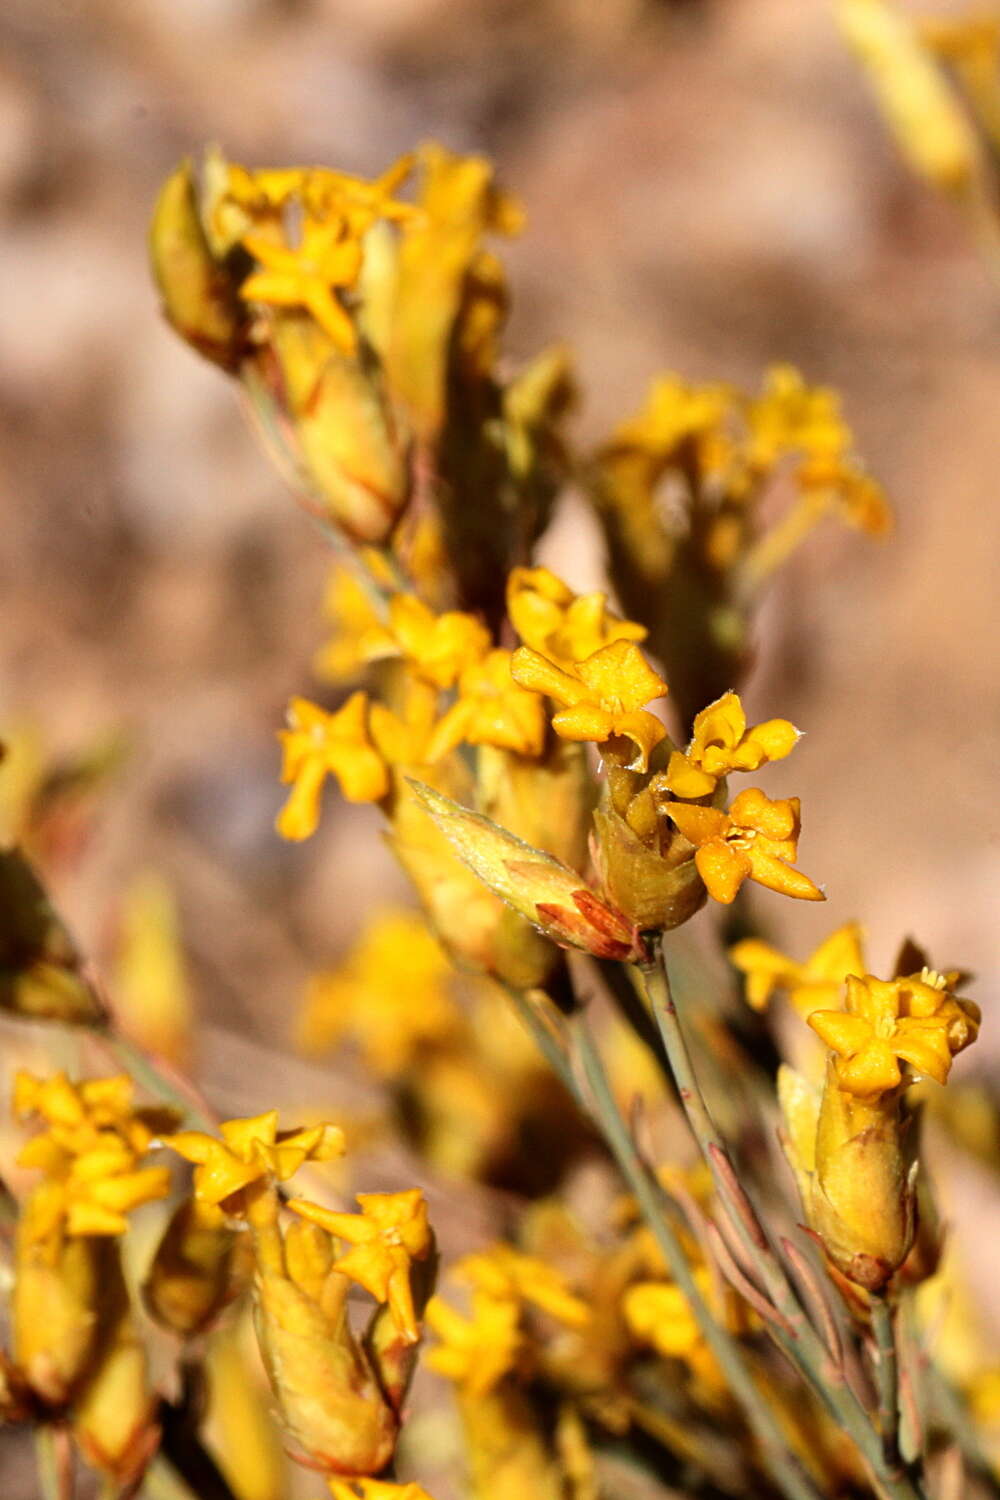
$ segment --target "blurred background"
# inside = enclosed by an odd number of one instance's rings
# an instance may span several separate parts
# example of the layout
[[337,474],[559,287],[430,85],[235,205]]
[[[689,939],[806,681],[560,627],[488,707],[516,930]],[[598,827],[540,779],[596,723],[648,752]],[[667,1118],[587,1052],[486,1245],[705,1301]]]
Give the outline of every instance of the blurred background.
[[[291,1036],[305,977],[349,946],[361,913],[403,886],[380,845],[373,814],[329,797],[321,832],[306,846],[282,844],[272,827],[282,796],[276,735],[290,694],[316,691],[309,660],[325,635],[319,612],[331,554],[256,447],[231,385],[161,324],[146,264],[144,233],[159,182],[179,158],[211,141],[250,166],[316,161],[372,175],[421,138],[491,155],[527,210],[527,232],[505,251],[515,301],[507,348],[514,363],[554,340],[574,348],[585,394],[578,435],[590,443],[639,404],[655,372],[757,385],[768,362],[794,361],[809,380],[838,386],[863,454],[897,506],[897,535],[881,544],[830,526],[815,534],[772,596],[759,631],[759,661],[746,696],[752,719],[786,714],[809,735],[773,786],[803,797],[802,867],[828,887],[826,909],[758,898],[770,937],[800,956],[840,921],[865,921],[873,967],[886,973],[902,936],[913,933],[940,967],[963,965],[981,976],[971,993],[990,1015],[1000,961],[998,811],[997,563],[1000,556],[1000,287],[957,214],[903,166],[822,0],[343,0],[5,0],[0,34],[0,734],[32,728],[52,755],[74,755],[108,735],[121,735],[125,758],[90,822],[81,857],[60,864],[53,895],[87,952],[107,956],[121,894],[145,869],[156,869],[174,889],[199,1017],[201,1071],[226,1114],[325,1094],[349,1104],[360,1083],[295,1059]],[[580,588],[601,577],[597,535],[568,496],[544,552]],[[988,1025],[969,1072],[997,1058],[996,1029]]]
[[[839,386],[862,451],[898,507],[897,536],[882,545],[827,526],[785,575],[764,619],[749,697],[754,715],[786,714],[809,733],[789,771],[806,810],[802,865],[829,885],[825,910],[763,899],[776,936],[800,953],[837,921],[862,917],[881,967],[908,930],[943,964],[962,963],[982,974],[977,998],[988,1003],[1000,956],[994,909],[1000,851],[994,782],[1000,713],[996,666],[1000,442],[1000,292],[955,212],[906,171],[824,4],[787,0],[532,0],[7,0],[0,18],[0,599],[0,713],[4,727],[32,722],[54,753],[73,752],[107,731],[125,729],[130,753],[58,901],[88,948],[99,953],[114,892],[141,866],[156,865],[176,888],[203,1013],[224,1028],[284,1048],[304,971],[348,940],[357,912],[393,879],[368,812],[331,802],[321,833],[306,847],[283,846],[271,829],[281,797],[275,734],[289,693],[308,690],[329,554],[256,447],[230,383],[188,351],[161,322],[145,259],[144,231],[159,182],[176,160],[211,140],[251,166],[314,160],[372,174],[420,138],[492,155],[527,208],[528,230],[506,251],[515,302],[507,349],[514,362],[554,339],[573,345],[585,393],[579,434],[593,440],[638,403],[655,371],[756,384],[768,361],[798,362],[809,380]],[[595,538],[569,500],[546,550],[579,585],[599,575]]]

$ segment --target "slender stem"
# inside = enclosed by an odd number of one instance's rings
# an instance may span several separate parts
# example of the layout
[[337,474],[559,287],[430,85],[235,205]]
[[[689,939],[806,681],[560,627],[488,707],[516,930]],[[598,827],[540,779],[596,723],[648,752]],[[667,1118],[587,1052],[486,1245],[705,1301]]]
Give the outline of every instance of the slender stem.
[[779,1488],[787,1500],[818,1500],[818,1493],[786,1447],[785,1439],[762,1394],[756,1388],[735,1342],[714,1318],[695,1281],[682,1246],[667,1217],[663,1191],[643,1165],[612,1094],[604,1069],[585,1022],[579,1020],[577,1033],[581,1058],[590,1087],[592,1103],[586,1098],[574,1074],[569,1057],[534,1006],[517,989],[504,986],[543,1055],[583,1111],[590,1114],[601,1131],[635,1197],[678,1286],[687,1299],[701,1331],[727,1379],[733,1394],[743,1407]]
[[890,1465],[867,1412],[832,1361],[827,1344],[805,1312],[781,1260],[768,1239],[733,1166],[725,1141],[716,1127],[701,1091],[673,999],[660,939],[655,946],[654,962],[641,969],[644,984],[658,1023],[689,1125],[707,1164],[744,1253],[759,1273],[772,1303],[789,1325],[791,1338],[777,1332],[778,1341],[858,1447],[880,1488],[894,1500],[924,1500],[921,1486],[904,1472],[898,1460]]
[[49,1422],[36,1428],[35,1438],[36,1458],[40,1492],[44,1500],[72,1500],[75,1488],[72,1465],[72,1456],[66,1431]]
[[887,1296],[875,1294],[870,1297],[871,1326],[875,1344],[874,1351],[875,1378],[879,1407],[879,1423],[885,1460],[887,1466],[894,1467],[899,1464],[899,1417],[898,1362],[893,1311]]
[[670,1270],[673,1279],[690,1306],[700,1330],[757,1437],[777,1485],[790,1500],[813,1500],[817,1492],[788,1450],[782,1431],[764,1397],[755,1385],[735,1343],[716,1321],[701,1294],[682,1246],[671,1227],[664,1211],[662,1192],[641,1161],[615,1101],[605,1071],[586,1022],[580,1022],[578,1036],[581,1059],[594,1101],[593,1113],[622,1172],[634,1194]]

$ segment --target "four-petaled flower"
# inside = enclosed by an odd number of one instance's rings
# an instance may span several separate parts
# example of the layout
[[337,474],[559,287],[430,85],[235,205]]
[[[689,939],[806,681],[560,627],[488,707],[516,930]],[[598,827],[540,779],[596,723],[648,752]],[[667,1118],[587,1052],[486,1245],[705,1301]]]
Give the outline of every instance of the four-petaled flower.
[[524,1341],[520,1329],[520,1302],[504,1297],[498,1298],[476,1290],[472,1298],[472,1317],[466,1319],[439,1296],[432,1297],[424,1314],[428,1324],[441,1341],[424,1356],[426,1366],[456,1384],[469,1396],[480,1397],[487,1395],[503,1378],[518,1366],[524,1354]]
[[722,904],[730,904],[748,877],[772,890],[800,899],[823,900],[825,895],[806,875],[790,866],[796,857],[800,826],[799,799],[772,800],[759,788],[749,788],[734,799],[727,813],[715,808],[671,801],[662,809],[696,849],[695,864],[710,895]]
[[529,647],[520,647],[513,655],[511,670],[514,679],[524,687],[546,695],[565,706],[551,719],[554,729],[564,739],[602,743],[618,738],[629,739],[636,748],[629,767],[645,771],[650,753],[665,736],[665,728],[657,718],[644,710],[644,705],[668,692],[666,683],[654,672],[634,642],[617,640],[595,652],[587,658],[564,669]]
[[772,719],[748,729],[746,717],[740,698],[735,692],[727,692],[697,715],[694,721],[692,738],[685,752],[675,751],[670,758],[664,780],[670,791],[679,798],[693,800],[713,794],[718,781],[732,771],[754,772],[767,762],[781,759],[791,753],[801,733],[785,719]]
[[926,969],[917,975],[883,981],[871,975],[847,977],[846,1010],[816,1010],[808,1018],[808,1024],[838,1056],[835,1066],[839,1087],[860,1098],[873,1098],[897,1087],[904,1081],[900,1062],[910,1065],[916,1075],[931,1077],[941,1085],[947,1081],[953,1057],[977,1038],[980,1016],[977,1006],[948,992],[945,977]]
[[772,994],[779,989],[787,991],[791,1003],[805,1020],[816,1010],[837,1004],[847,976],[862,974],[865,968],[861,927],[851,921],[829,935],[804,962],[798,962],[759,939],[744,939],[729,949],[730,961],[746,976],[745,991],[748,1004],[755,1010],[765,1009]]
[[243,245],[262,267],[247,278],[239,290],[245,300],[286,307],[305,307],[344,354],[353,354],[357,346],[357,334],[350,315],[334,293],[334,289],[354,286],[361,268],[364,253],[346,217],[338,217],[326,223],[305,222],[300,245],[293,248],[277,244],[268,236],[248,234]]
[[406,1343],[416,1343],[419,1334],[410,1281],[411,1261],[425,1259],[433,1246],[426,1203],[419,1188],[391,1194],[357,1194],[361,1214],[334,1212],[301,1199],[290,1200],[289,1207],[335,1236],[348,1242],[354,1247],[334,1263],[333,1269],[365,1288],[380,1302],[387,1303],[397,1330]]
[[277,831],[286,839],[298,841],[310,837],[318,825],[320,797],[324,781],[330,773],[337,777],[346,800],[357,802],[378,801],[389,789],[389,777],[383,760],[369,739],[367,721],[368,696],[359,690],[335,713],[329,713],[305,698],[292,698],[287,713],[288,729],[278,733],[283,749],[282,781],[294,786],[276,821]]
[[511,572],[507,587],[507,606],[510,620],[524,644],[560,665],[570,665],[583,660],[615,640],[642,642],[648,633],[644,626],[618,617],[607,608],[607,597],[602,591],[579,596],[547,568],[516,567]]
[[388,625],[375,628],[368,633],[363,649],[368,661],[401,656],[416,677],[440,689],[452,688],[463,670],[486,654],[490,646],[489,632],[475,617],[457,610],[437,615],[413,595],[397,594],[390,600]]
[[459,679],[457,700],[437,724],[426,748],[426,760],[434,762],[463,742],[475,745],[490,745],[532,757],[540,756],[544,745],[546,722],[543,700],[538,694],[519,686],[511,676],[511,652],[497,648],[464,669]]
[[166,1138],[164,1143],[197,1167],[194,1176],[195,1197],[201,1201],[236,1208],[239,1204],[227,1202],[241,1190],[260,1181],[286,1181],[307,1161],[328,1161],[344,1153],[344,1133],[337,1127],[323,1123],[290,1131],[278,1131],[278,1110],[272,1110],[258,1116],[231,1120],[220,1124],[221,1139],[196,1131],[181,1132]]

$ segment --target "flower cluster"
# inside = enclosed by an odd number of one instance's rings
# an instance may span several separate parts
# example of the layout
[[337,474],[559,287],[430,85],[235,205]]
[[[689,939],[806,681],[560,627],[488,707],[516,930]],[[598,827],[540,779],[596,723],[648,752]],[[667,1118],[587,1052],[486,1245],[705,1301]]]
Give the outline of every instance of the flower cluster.
[[[864,465],[838,394],[780,363],[753,390],[660,375],[642,406],[584,454],[568,434],[576,393],[566,354],[550,349],[518,369],[500,354],[509,293],[494,239],[519,231],[522,216],[485,161],[429,144],[368,179],[319,167],[251,170],[212,152],[172,173],[155,210],[151,252],[167,318],[189,344],[238,380],[281,467],[339,549],[323,608],[332,632],[313,659],[329,698],[291,697],[282,744],[280,836],[297,843],[318,831],[328,781],[350,802],[374,804],[421,910],[386,912],[309,985],[299,1038],[314,1054],[349,1042],[380,1081],[379,1100],[446,1193],[501,1188],[509,1238],[449,1264],[461,1303],[434,1294],[437,1251],[421,1189],[357,1194],[357,1211],[281,1191],[300,1169],[341,1155],[345,1137],[331,1124],[280,1131],[275,1110],[208,1130],[157,1128],[124,1102],[59,1081],[18,1086],[48,1127],[29,1150],[47,1180],[21,1216],[24,1244],[51,1248],[117,1235],[131,1206],[166,1192],[165,1170],[140,1161],[157,1140],[195,1168],[152,1254],[142,1293],[151,1316],[181,1342],[189,1366],[234,1303],[253,1297],[261,1353],[286,1437],[338,1500],[427,1500],[419,1484],[389,1480],[423,1326],[436,1335],[425,1364],[452,1384],[475,1496],[589,1500],[615,1483],[609,1453],[637,1444],[652,1472],[720,1494],[921,1493],[915,1420],[900,1423],[892,1306],[938,1262],[941,1234],[922,1172],[912,1085],[943,1082],[979,1031],[979,1011],[908,945],[891,980],[868,974],[858,924],[843,925],[800,962],[762,939],[747,884],[815,903],[826,891],[799,869],[800,799],[731,783],[788,758],[801,736],[790,719],[748,713],[754,613],[766,585],[826,516],[877,537],[892,526],[887,499]],[[985,100],[988,38],[901,21],[884,0],[843,0],[837,12],[914,164],[954,192],[971,181],[964,130],[949,117],[932,48]],[[805,1219],[827,1258],[823,1277],[797,1243],[762,1229],[754,1190],[770,1205],[779,1192],[762,1146],[774,1078],[772,1041],[804,1069],[779,1068],[778,1094]],[[598,519],[611,588],[579,593],[540,560],[538,544],[569,479]],[[675,933],[711,899],[722,906],[753,1016],[732,1027],[710,962]],[[593,1149],[598,1131],[636,1197],[608,1214],[607,1157]],[[779,992],[806,1023],[795,1035],[767,1006]],[[33,1389],[76,1395],[33,1358]],[[683,1113],[703,1165],[690,1169],[675,1131]],[[44,929],[30,961],[45,964],[60,935]],[[644,1061],[618,1069],[625,1034]],[[120,1321],[115,1349],[127,1358],[131,1333]],[[547,1194],[567,1188],[580,1215]],[[878,1410],[860,1371],[869,1362]]]

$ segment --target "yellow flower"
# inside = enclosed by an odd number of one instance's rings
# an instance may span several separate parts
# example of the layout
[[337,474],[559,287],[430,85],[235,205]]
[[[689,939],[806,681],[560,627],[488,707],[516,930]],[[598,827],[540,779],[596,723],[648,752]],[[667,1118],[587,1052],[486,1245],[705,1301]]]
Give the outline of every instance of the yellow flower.
[[[170,1187],[169,1169],[157,1167],[139,1168],[132,1165],[134,1158],[126,1155],[116,1159],[109,1153],[93,1152],[74,1159],[62,1174],[43,1183],[30,1194],[23,1214],[25,1235],[29,1240],[46,1241],[61,1230],[70,1236],[118,1236],[128,1228],[127,1214],[142,1204],[166,1197]],[[36,1165],[21,1154],[20,1165]]]
[[517,685],[511,675],[512,653],[496,648],[463,670],[459,679],[457,700],[436,726],[426,750],[426,758],[433,763],[462,742],[474,745],[490,745],[532,757],[540,756],[544,746],[546,719],[543,701],[540,696]]
[[759,474],[769,474],[783,458],[797,453],[801,460],[794,477],[802,493],[802,510],[775,526],[775,535],[787,527],[790,538],[803,536],[832,504],[848,523],[872,535],[882,535],[892,528],[892,513],[882,486],[865,472],[854,452],[854,434],[842,416],[840,398],[831,388],[808,386],[799,371],[790,365],[777,365],[768,369],[762,395],[747,404],[748,464]]
[[748,729],[745,713],[739,696],[730,690],[695,717],[692,738],[686,752],[675,751],[670,757],[664,783],[675,796],[691,800],[711,795],[720,779],[732,771],[756,772],[763,764],[788,756],[801,734],[788,720],[772,719]]
[[479,1291],[498,1301],[521,1301],[529,1302],[569,1326],[579,1328],[589,1321],[589,1312],[585,1303],[570,1291],[563,1276],[543,1261],[505,1244],[495,1244],[487,1250],[464,1256],[454,1268],[455,1278],[468,1282]]
[[[703,1344],[703,1337],[689,1302],[679,1287],[669,1282],[637,1282],[626,1290],[622,1303],[622,1311],[627,1325],[633,1336],[656,1349],[659,1353],[669,1357],[682,1358],[689,1356]],[[703,1295],[710,1291],[710,1281],[706,1270],[699,1268],[693,1273]]]
[[407,152],[375,179],[371,180],[329,169],[313,169],[306,172],[302,198],[308,211],[319,218],[332,213],[345,215],[349,218],[356,233],[361,233],[379,218],[404,223],[419,219],[419,211],[412,205],[397,201],[394,196],[412,171],[416,161],[415,153]]
[[583,660],[616,640],[641,642],[647,635],[647,628],[637,623],[621,619],[608,610],[606,596],[602,591],[578,596],[560,579],[546,568],[516,567],[510,574],[507,587],[507,609],[511,622],[524,644],[560,665],[570,665]]
[[449,989],[453,968],[424,922],[414,911],[386,910],[376,916],[339,970],[315,976],[310,983],[298,1032],[305,1048],[322,1052],[349,1036],[357,1042],[368,1065],[382,1077],[399,1076],[416,1061],[427,1044],[454,1036],[462,1021]]
[[354,286],[361,268],[364,253],[346,218],[339,218],[327,223],[305,222],[300,245],[294,248],[275,244],[270,238],[252,234],[245,236],[244,246],[263,268],[250,275],[240,288],[240,295],[245,300],[280,306],[306,308],[343,353],[351,356],[357,348],[357,334],[350,315],[334,294],[334,289]]
[[907,1063],[917,1076],[927,1075],[942,1085],[947,1081],[953,1056],[971,1044],[978,1034],[980,1014],[974,1003],[954,997],[947,989],[945,977],[926,969],[919,974],[883,982],[871,975],[847,977],[845,1011],[817,1010],[808,1017],[808,1024],[837,1055],[836,1076],[840,1087],[859,1098],[871,1098],[898,1087],[905,1079],[899,1063]]
[[643,710],[645,704],[666,694],[668,687],[652,669],[634,642],[617,640],[564,670],[528,646],[515,651],[510,669],[515,680],[527,689],[545,694],[564,706],[551,720],[559,736],[574,741],[592,741],[603,744],[618,737],[630,740],[636,748],[630,764],[632,769],[646,770],[650,753],[665,736],[665,728],[655,716]]
[[259,1116],[232,1120],[220,1124],[221,1139],[196,1131],[182,1132],[166,1138],[164,1143],[197,1167],[194,1176],[195,1196],[199,1201],[223,1205],[236,1193],[253,1183],[288,1180],[307,1160],[328,1161],[344,1153],[344,1136],[339,1128],[326,1124],[286,1131],[278,1131],[278,1110],[271,1110]]
[[43,1171],[47,1180],[33,1190],[24,1208],[22,1230],[28,1242],[43,1242],[62,1231],[72,1236],[115,1236],[127,1230],[127,1213],[142,1204],[166,1196],[171,1178],[167,1168],[139,1166],[140,1159],[154,1142],[159,1127],[172,1127],[177,1118],[164,1110],[135,1110],[132,1103],[134,1085],[126,1074],[72,1084],[63,1072],[44,1080],[19,1071],[14,1083],[14,1109],[17,1116],[39,1115],[49,1127],[31,1139],[18,1155],[19,1165]]
[[137,1109],[134,1105],[134,1081],[126,1074],[84,1080],[74,1085],[62,1071],[42,1079],[20,1069],[15,1077],[13,1096],[14,1113],[21,1119],[37,1114],[49,1127],[44,1138],[61,1146],[65,1151],[78,1155],[101,1143],[115,1147],[121,1145],[137,1155],[148,1149],[160,1126],[172,1121],[170,1112],[161,1108]]
[[645,405],[636,415],[618,426],[602,455],[603,460],[621,465],[632,458],[636,472],[627,476],[629,490],[650,503],[655,483],[669,463],[677,460],[685,446],[693,445],[697,455],[697,466],[702,473],[719,472],[724,466],[732,446],[727,433],[733,407],[733,392],[723,384],[690,385],[675,374],[667,374],[656,379],[650,387]]
[[824,894],[807,876],[790,866],[796,857],[800,825],[799,799],[771,800],[757,787],[738,794],[727,813],[715,808],[676,802],[667,803],[664,810],[681,832],[696,847],[695,864],[711,896],[722,904],[730,904],[748,877],[768,888],[799,899],[824,900]]
[[389,603],[389,626],[373,629],[367,638],[366,652],[368,660],[401,657],[416,677],[440,689],[452,688],[463,670],[486,654],[490,646],[489,632],[471,615],[456,611],[447,612],[439,616],[411,594],[396,594]]
[[355,677],[368,661],[365,646],[369,632],[380,627],[381,623],[372,601],[372,586],[366,587],[354,570],[338,564],[333,570],[328,580],[323,603],[323,612],[333,629],[332,638],[315,653],[312,668],[322,680],[335,683],[346,682]]
[[523,1356],[524,1342],[519,1329],[520,1309],[517,1301],[494,1297],[476,1290],[472,1298],[472,1317],[464,1318],[439,1296],[431,1298],[426,1310],[426,1321],[441,1341],[423,1357],[426,1367],[457,1384],[468,1396],[483,1397],[517,1367]]
[[301,697],[292,698],[287,712],[289,729],[278,733],[283,747],[282,782],[293,783],[293,789],[275,824],[283,838],[299,841],[309,837],[318,827],[320,794],[327,775],[336,775],[346,799],[354,802],[377,801],[387,793],[390,781],[383,761],[369,739],[367,725],[367,694],[358,691],[334,714]]
[[794,452],[839,458],[851,446],[852,434],[841,413],[839,396],[830,388],[808,386],[800,371],[790,365],[779,363],[766,371],[762,394],[747,404],[747,424],[749,436],[748,456],[751,466],[758,471],[769,471],[784,457]]
[[764,1010],[776,989],[786,990],[793,1006],[806,1020],[813,1011],[837,1004],[845,980],[850,975],[861,975],[865,969],[861,927],[852,921],[832,932],[804,962],[798,962],[758,939],[746,939],[729,948],[730,961],[746,976],[746,1000],[754,1010]]
[[327,1482],[333,1500],[432,1500],[428,1492],[415,1482],[405,1483],[397,1483],[368,1478],[358,1478],[349,1480],[332,1479]]
[[292,1199],[288,1207],[335,1236],[348,1241],[354,1247],[334,1263],[333,1269],[368,1290],[379,1302],[387,1303],[395,1325],[405,1342],[414,1343],[420,1338],[410,1282],[411,1261],[425,1259],[433,1246],[426,1204],[419,1188],[391,1194],[358,1194],[361,1214],[340,1213],[328,1210],[301,1199]]

